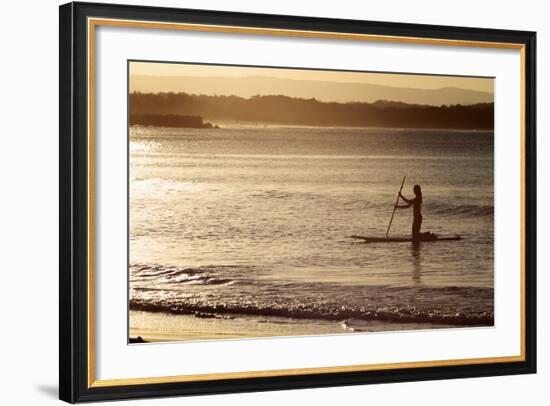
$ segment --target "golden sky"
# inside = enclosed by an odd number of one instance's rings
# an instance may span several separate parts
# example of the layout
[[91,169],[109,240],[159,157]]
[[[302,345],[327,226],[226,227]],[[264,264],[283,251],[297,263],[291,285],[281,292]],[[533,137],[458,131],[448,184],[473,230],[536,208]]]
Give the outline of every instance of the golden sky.
[[[458,88],[449,91],[449,104],[460,102],[468,103],[492,101],[494,80],[490,78],[363,72],[350,72],[300,69],[198,65],[176,63],[130,62],[130,91],[154,92],[179,91],[200,94],[225,94],[229,93],[244,97],[249,97],[254,94],[287,94],[294,97],[307,97],[308,92],[319,100],[336,101],[370,101],[378,96],[376,88],[360,86],[354,91],[349,84],[360,84],[423,90],[449,88]],[[379,94],[379,98],[410,102],[415,102],[416,98],[409,91],[408,96],[402,96],[403,92],[392,92],[390,87]],[[430,103],[427,95],[417,97],[419,103],[434,104],[445,104],[445,91],[441,91],[436,101]],[[347,91],[338,92],[338,84],[343,84],[341,88]],[[362,96],[361,91],[372,94]],[[468,89],[475,92],[463,92]]]

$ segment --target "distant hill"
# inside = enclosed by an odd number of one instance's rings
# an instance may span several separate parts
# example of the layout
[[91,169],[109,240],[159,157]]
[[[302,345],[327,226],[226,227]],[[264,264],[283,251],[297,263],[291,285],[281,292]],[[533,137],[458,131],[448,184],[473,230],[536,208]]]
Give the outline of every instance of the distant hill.
[[186,93],[130,93],[130,115],[166,115],[199,116],[215,124],[226,121],[288,125],[327,126],[360,126],[406,128],[476,129],[491,130],[494,126],[494,103],[483,103],[472,105],[435,106],[411,104],[381,100],[373,103],[351,103],[321,102],[313,98],[307,99],[276,95],[251,97],[190,95]]
[[[201,77],[132,75],[130,80],[131,92],[139,91],[145,93],[170,92],[183,92],[191,94],[216,95],[235,95],[247,98],[257,95],[266,95],[283,94],[290,97],[311,98],[328,102],[374,102],[378,100],[392,100],[412,104],[434,105],[492,103],[494,98],[492,93],[452,87],[447,87],[436,89],[425,89],[387,86],[373,84],[332,82],[270,78],[259,76],[254,76],[234,78],[228,77]],[[410,80],[415,80],[413,75]]]

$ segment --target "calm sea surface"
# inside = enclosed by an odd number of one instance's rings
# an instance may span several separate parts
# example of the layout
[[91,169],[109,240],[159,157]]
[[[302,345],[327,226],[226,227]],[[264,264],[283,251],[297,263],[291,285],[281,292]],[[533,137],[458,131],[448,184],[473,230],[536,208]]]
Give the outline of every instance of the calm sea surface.
[[[411,323],[429,323],[461,326],[493,324],[493,132],[376,129],[261,127],[213,129],[130,128],[130,309],[207,317],[284,317],[312,322],[316,320],[355,323],[372,320]],[[352,235],[384,236],[401,181],[406,174],[404,196],[413,197],[412,186],[418,183],[423,188],[423,230],[442,235],[462,235],[462,241],[384,244],[367,244],[348,238]],[[391,231],[392,236],[410,236],[413,209],[396,211]]]

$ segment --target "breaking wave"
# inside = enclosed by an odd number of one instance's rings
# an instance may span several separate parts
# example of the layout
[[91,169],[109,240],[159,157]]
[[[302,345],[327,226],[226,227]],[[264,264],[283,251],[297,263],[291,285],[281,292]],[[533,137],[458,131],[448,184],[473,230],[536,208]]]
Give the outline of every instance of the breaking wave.
[[248,278],[247,273],[256,271],[250,268],[235,266],[217,266],[188,268],[138,264],[131,267],[130,309],[205,317],[272,316],[300,319],[318,319],[332,321],[342,321],[347,319],[388,321],[392,322],[429,323],[462,326],[490,326],[494,324],[493,303],[493,289],[477,287],[437,287],[343,286],[332,283],[293,281],[278,281]]

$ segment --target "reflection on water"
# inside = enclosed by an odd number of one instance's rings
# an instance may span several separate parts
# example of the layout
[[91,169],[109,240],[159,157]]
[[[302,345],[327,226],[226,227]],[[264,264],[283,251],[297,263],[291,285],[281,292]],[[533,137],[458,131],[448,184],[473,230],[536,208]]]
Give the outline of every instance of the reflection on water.
[[414,241],[411,245],[412,263],[412,279],[414,284],[421,284],[421,258],[420,254],[422,242],[418,241]]

